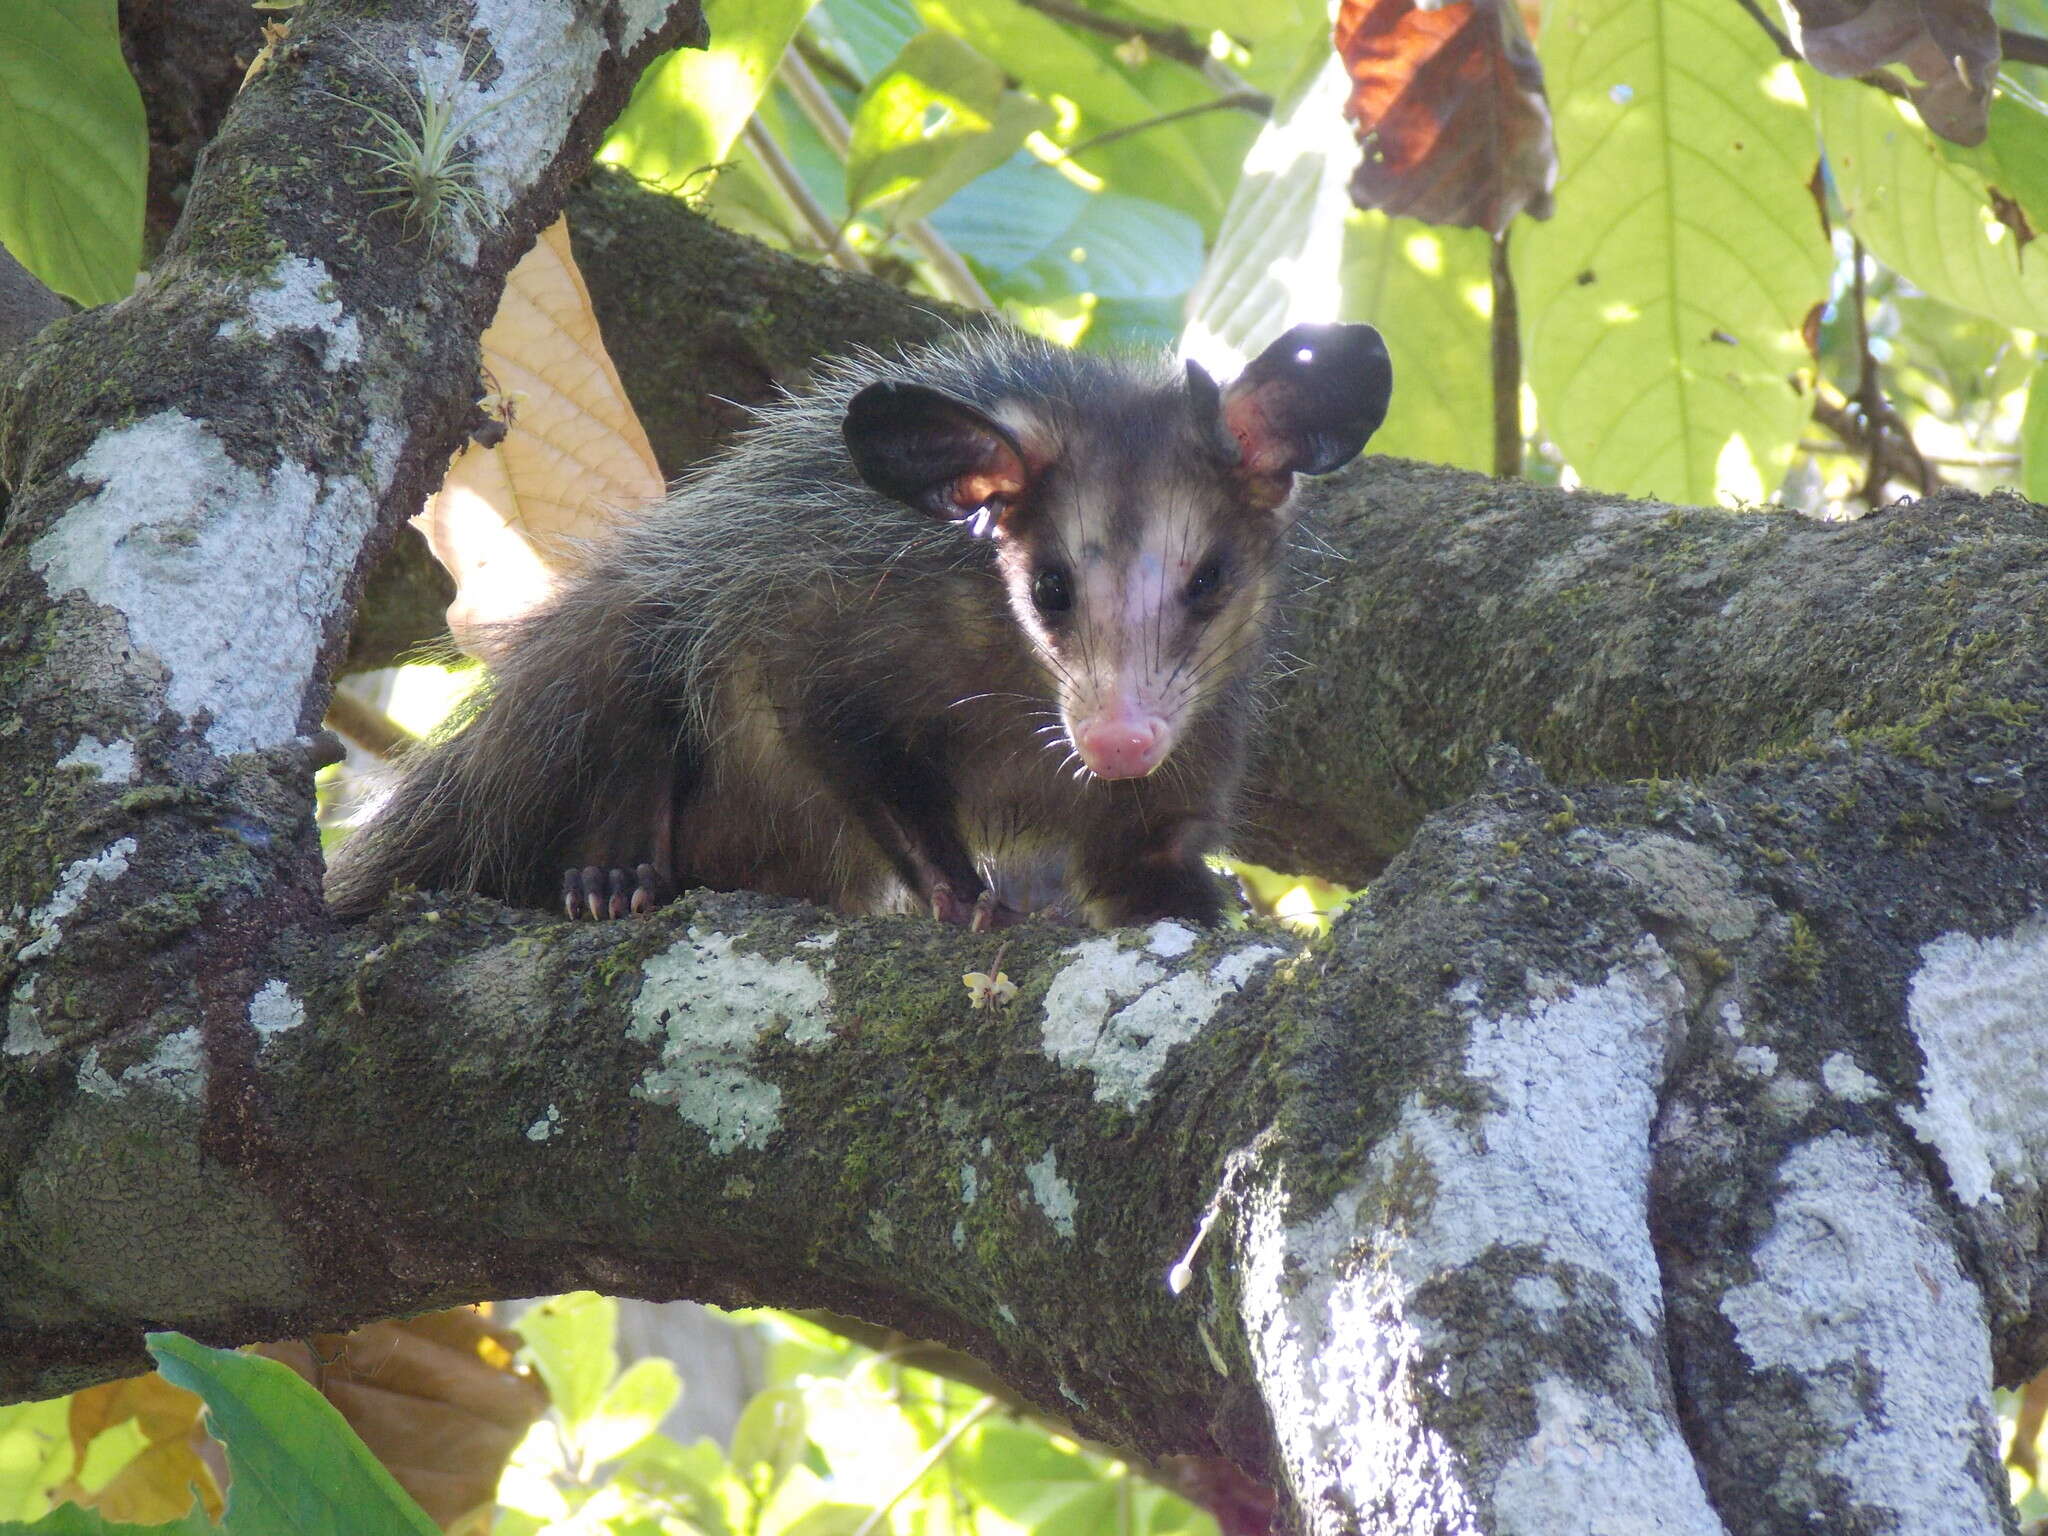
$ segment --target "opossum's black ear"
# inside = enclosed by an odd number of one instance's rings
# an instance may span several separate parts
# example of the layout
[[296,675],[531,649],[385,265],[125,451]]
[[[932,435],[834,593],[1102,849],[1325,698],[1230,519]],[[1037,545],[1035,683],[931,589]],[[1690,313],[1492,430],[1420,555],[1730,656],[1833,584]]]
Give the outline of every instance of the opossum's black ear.
[[843,437],[862,481],[881,493],[937,517],[955,521],[981,514],[999,520],[1027,489],[1028,475],[1023,452],[1009,430],[971,405],[924,385],[881,381],[863,388],[850,402],[842,424]]
[[1222,392],[1223,420],[1241,448],[1245,470],[1254,477],[1283,479],[1295,473],[1325,473],[1340,467],[1358,454],[1385,417],[1392,386],[1391,362],[1381,337],[1373,326],[1302,324],[1292,328],[1270,345]]

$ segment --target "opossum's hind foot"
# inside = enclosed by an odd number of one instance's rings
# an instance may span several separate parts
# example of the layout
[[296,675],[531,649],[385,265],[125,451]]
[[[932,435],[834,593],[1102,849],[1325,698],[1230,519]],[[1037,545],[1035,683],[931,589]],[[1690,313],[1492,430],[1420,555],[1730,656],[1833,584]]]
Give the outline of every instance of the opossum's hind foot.
[[1000,927],[1007,927],[1023,921],[1025,915],[1002,903],[991,890],[982,889],[970,903],[950,884],[942,881],[933,883],[930,889],[930,904],[933,917],[939,921],[968,928],[971,932],[987,932]]
[[652,864],[642,862],[631,871],[618,867],[606,869],[594,865],[564,870],[562,899],[565,916],[571,920],[603,920],[650,912],[674,898],[675,885]]

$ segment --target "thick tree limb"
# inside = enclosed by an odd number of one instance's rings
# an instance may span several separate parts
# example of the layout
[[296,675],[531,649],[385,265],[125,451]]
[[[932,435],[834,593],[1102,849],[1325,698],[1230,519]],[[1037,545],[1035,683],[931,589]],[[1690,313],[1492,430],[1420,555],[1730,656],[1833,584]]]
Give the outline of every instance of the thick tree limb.
[[[46,332],[0,411],[0,468],[15,495],[0,552],[0,776],[22,788],[0,842],[0,1389],[40,1396],[134,1364],[146,1325],[227,1341],[308,1331],[449,1300],[568,1287],[827,1305],[969,1350],[1086,1432],[1154,1454],[1220,1452],[1276,1478],[1298,1527],[1325,1532],[2009,1530],[1985,1389],[2040,1366],[2048,1103],[2048,810],[2028,781],[2048,755],[2041,508],[1953,493],[1849,525],[1664,508],[1374,461],[1317,489],[1311,514],[1332,548],[1279,689],[1257,850],[1351,875],[1399,854],[1325,943],[1269,932],[1014,930],[1002,964],[1021,991],[1007,1011],[976,1012],[959,978],[990,963],[990,941],[908,918],[844,922],[792,903],[699,895],[650,918],[581,929],[478,902],[415,897],[348,931],[319,907],[307,785],[322,656],[338,651],[350,577],[460,436],[495,283],[547,207],[653,22],[561,12],[547,39],[476,7],[507,91],[538,70],[585,93],[525,95],[519,147],[480,146],[502,218],[444,241],[383,242],[331,121],[295,87],[388,91],[316,4],[298,52],[238,105],[147,290]],[[431,17],[379,50],[417,71],[448,36]],[[250,198],[256,187],[311,159],[302,205]]]

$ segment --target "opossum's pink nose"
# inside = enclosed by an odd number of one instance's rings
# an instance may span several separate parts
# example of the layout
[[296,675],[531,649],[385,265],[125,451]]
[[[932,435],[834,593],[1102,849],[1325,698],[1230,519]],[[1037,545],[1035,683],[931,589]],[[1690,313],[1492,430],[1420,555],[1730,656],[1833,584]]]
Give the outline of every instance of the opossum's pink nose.
[[1077,731],[1074,744],[1086,766],[1103,779],[1126,779],[1147,776],[1165,760],[1172,745],[1172,733],[1165,721],[1153,715],[1120,715],[1090,720]]

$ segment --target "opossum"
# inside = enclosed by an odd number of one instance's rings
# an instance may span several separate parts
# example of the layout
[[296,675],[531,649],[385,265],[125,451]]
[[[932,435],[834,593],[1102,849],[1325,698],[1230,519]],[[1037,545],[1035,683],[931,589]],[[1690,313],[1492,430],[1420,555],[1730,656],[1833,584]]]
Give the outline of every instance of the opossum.
[[1331,471],[1354,457],[1385,416],[1392,368],[1371,326],[1294,327],[1222,389],[1199,367],[1080,354],[993,330],[889,359],[869,355],[832,369],[815,392],[768,408],[731,451],[610,536],[555,598],[496,637],[492,675],[457,728],[410,756],[384,809],[346,841],[327,883],[333,909],[363,914],[399,885],[475,892],[591,918],[646,911],[692,885],[797,895],[850,914],[909,909],[982,929],[1019,916],[998,892],[1051,873],[1070,913],[1106,926],[1170,917],[1215,921],[1222,893],[1204,861],[1230,829],[1290,526],[1294,476]]

